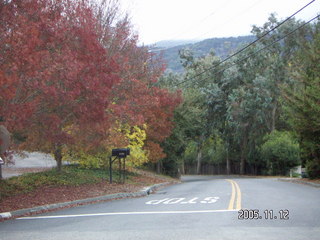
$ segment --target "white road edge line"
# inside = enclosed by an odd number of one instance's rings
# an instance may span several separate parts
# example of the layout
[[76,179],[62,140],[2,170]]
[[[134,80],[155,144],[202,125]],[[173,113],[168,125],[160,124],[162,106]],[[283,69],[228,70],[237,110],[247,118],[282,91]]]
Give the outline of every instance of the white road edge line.
[[67,215],[46,216],[25,217],[17,218],[19,220],[42,219],[49,219],[62,218],[83,217],[104,216],[125,215],[138,215],[159,214],[179,214],[208,213],[230,212],[238,211],[238,209],[226,210],[228,209],[224,210],[212,210],[184,211],[160,211],[140,212],[121,212],[101,213],[87,214]]

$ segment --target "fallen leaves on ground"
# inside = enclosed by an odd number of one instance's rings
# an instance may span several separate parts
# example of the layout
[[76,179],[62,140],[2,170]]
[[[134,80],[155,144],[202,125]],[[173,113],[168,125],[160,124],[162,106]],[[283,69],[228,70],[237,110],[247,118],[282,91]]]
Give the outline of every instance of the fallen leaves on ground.
[[146,174],[130,177],[130,183],[120,184],[115,183],[111,184],[107,181],[103,181],[99,183],[93,184],[88,184],[77,186],[67,186],[51,187],[49,186],[41,187],[32,192],[20,194],[6,198],[0,202],[0,212],[10,212],[16,210],[51,204],[63,202],[67,202],[76,200],[96,197],[111,194],[117,193],[121,193],[136,192],[140,190],[144,187],[163,182],[168,182],[168,179],[148,173],[144,173]]

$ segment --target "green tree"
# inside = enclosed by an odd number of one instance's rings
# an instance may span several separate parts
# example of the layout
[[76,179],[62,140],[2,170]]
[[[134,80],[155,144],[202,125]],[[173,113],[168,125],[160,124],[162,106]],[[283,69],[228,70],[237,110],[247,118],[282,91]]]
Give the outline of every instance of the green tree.
[[299,144],[293,139],[292,135],[288,132],[281,132],[276,130],[271,133],[266,135],[264,139],[265,141],[261,147],[260,156],[266,163],[268,171],[268,174],[275,175],[286,175],[289,169],[300,164],[300,151]]
[[[292,87],[287,86],[284,90],[284,94],[287,104],[291,124],[294,130],[300,135],[301,145],[303,152],[303,158],[309,160],[309,171],[315,170],[320,168],[320,145],[319,147],[320,138],[320,67],[319,63],[320,59],[320,25],[319,21],[311,27],[307,38],[301,39],[301,47],[290,67],[292,73],[292,77],[296,80],[296,84]],[[313,177],[320,177],[320,171],[315,171],[319,173],[313,175]]]
[[[194,115],[199,119],[198,128],[198,132],[193,134],[194,135],[190,138],[197,143],[197,154],[196,158],[197,162],[197,174],[201,174],[201,162],[203,158],[203,151],[204,145],[206,141],[212,134],[214,127],[214,122],[210,118],[209,108],[208,101],[208,90],[214,88],[215,88],[215,82],[219,82],[222,77],[223,73],[218,71],[223,67],[218,65],[220,64],[220,59],[216,56],[212,50],[207,56],[199,58],[194,58],[193,54],[190,50],[185,50],[179,53],[183,63],[182,64],[184,67],[186,72],[185,77],[185,92],[189,92],[193,98],[193,104],[188,104],[192,106],[192,105],[199,111],[197,115]],[[219,66],[213,71],[206,71],[214,66]]]
[[[297,21],[293,18],[289,20],[284,24],[274,30],[268,35],[264,36],[267,32],[273,29],[281,23],[276,17],[275,14],[271,14],[269,17],[267,22],[260,27],[254,26],[253,27],[251,32],[258,38],[262,37],[256,50],[263,47],[267,47],[268,50],[262,52],[263,58],[260,62],[263,66],[264,70],[263,76],[268,79],[268,84],[264,85],[270,93],[271,101],[271,105],[270,114],[268,114],[266,123],[269,130],[270,131],[277,129],[277,124],[280,124],[280,116],[282,112],[281,97],[281,86],[284,84],[288,84],[292,81],[289,76],[288,66],[292,60],[295,52],[299,49],[300,44],[299,39],[306,34],[305,28],[303,28],[298,31],[291,33],[296,28],[301,25],[301,21]],[[278,40],[291,32],[289,36],[280,41],[276,42]]]
[[[184,160],[183,155],[190,141],[198,141],[202,136],[204,129],[204,116],[203,104],[204,100],[198,89],[189,88],[185,88],[183,92],[183,102],[175,109],[174,116],[174,127],[172,134],[165,141],[162,145],[167,156],[161,162],[165,172],[170,173],[170,175],[177,175],[179,167],[184,174]],[[161,78],[158,84],[162,87],[165,87],[169,89],[175,90],[177,82],[181,82],[183,79],[182,77],[171,73],[166,75]]]
[[[186,136],[184,146],[184,155],[190,164],[197,164],[197,172],[200,172],[201,162],[215,164],[215,157],[211,154],[217,154],[216,149],[219,149],[219,165],[221,160],[225,164],[227,173],[260,173],[267,167],[266,162],[259,159],[260,147],[264,142],[263,138],[266,134],[278,130],[288,130],[289,126],[283,114],[283,99],[281,95],[282,86],[292,86],[297,80],[290,77],[290,70],[289,66],[293,64],[294,55],[300,47],[300,39],[304,40],[308,34],[308,29],[302,29],[292,32],[302,23],[292,19],[278,27],[269,34],[265,34],[281,23],[272,14],[262,27],[253,27],[252,33],[257,37],[264,36],[259,42],[239,54],[228,61],[223,62],[211,52],[206,56],[196,58],[190,50],[186,49],[180,52],[182,64],[186,72],[177,79],[171,78],[171,84],[183,82],[182,89],[185,100],[179,117],[184,116],[179,124],[185,132],[180,136]],[[285,36],[281,41],[276,41]],[[192,157],[196,161],[191,161]]]

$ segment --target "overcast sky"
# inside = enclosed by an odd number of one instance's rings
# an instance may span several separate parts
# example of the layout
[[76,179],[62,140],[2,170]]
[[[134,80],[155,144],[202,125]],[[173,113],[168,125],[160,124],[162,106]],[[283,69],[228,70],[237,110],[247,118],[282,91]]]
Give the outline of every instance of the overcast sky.
[[[177,39],[191,39],[195,40],[208,38],[219,37],[239,36],[249,34],[253,24],[260,26],[265,22],[270,14],[275,12],[281,20],[286,18],[310,2],[312,0],[119,0],[123,10],[127,11],[131,17],[135,29],[138,33],[140,37],[140,43],[149,44],[162,40]],[[308,20],[320,13],[320,0],[316,0],[311,5],[296,16],[299,19]]]

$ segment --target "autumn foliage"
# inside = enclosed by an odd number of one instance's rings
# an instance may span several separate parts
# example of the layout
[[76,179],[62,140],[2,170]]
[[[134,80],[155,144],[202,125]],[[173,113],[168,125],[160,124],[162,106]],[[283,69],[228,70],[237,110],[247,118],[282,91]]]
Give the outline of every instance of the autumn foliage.
[[21,146],[25,149],[39,150],[54,154],[60,168],[64,150],[73,151],[82,151],[90,153],[108,151],[113,147],[123,147],[129,145],[130,141],[123,130],[118,132],[119,126],[130,126],[130,128],[146,126],[146,136],[141,150],[145,151],[149,160],[155,162],[165,156],[159,144],[171,133],[173,109],[180,103],[179,93],[171,93],[167,90],[153,86],[165,68],[159,61],[154,62],[147,48],[137,46],[138,37],[134,34],[127,16],[121,16],[117,5],[112,2],[104,1],[98,4],[93,1],[64,0],[60,1],[44,0],[13,0],[0,2],[0,116],[5,120],[5,124],[11,132],[21,135],[26,139]]

